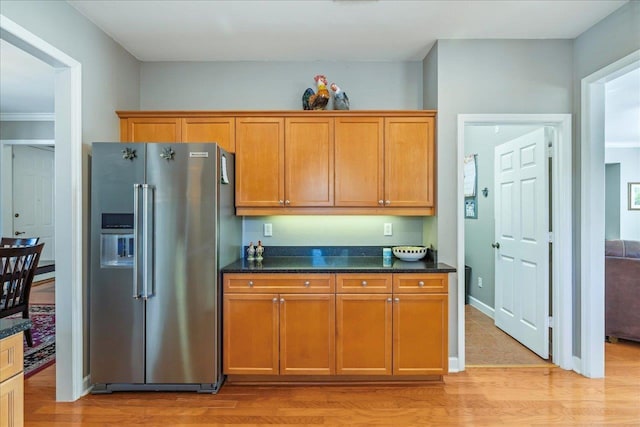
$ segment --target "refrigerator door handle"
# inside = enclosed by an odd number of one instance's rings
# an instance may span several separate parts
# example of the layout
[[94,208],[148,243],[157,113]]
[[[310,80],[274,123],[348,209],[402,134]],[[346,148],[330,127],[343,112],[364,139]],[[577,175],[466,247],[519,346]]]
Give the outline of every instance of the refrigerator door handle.
[[134,206],[133,205],[134,221],[133,233],[134,235],[134,246],[133,269],[133,298],[138,300],[141,296],[139,290],[138,277],[138,273],[140,265],[140,252],[138,249],[141,236],[139,226],[138,228],[139,208],[139,192],[142,184],[133,184]]
[[143,298],[146,300],[154,295],[153,287],[151,288],[151,292],[149,292],[149,281],[153,282],[153,253],[152,253],[154,245],[153,238],[153,230],[154,206],[153,193],[154,187],[148,184],[143,184],[142,187],[144,211],[142,224],[143,230],[142,232],[144,245],[143,254]]

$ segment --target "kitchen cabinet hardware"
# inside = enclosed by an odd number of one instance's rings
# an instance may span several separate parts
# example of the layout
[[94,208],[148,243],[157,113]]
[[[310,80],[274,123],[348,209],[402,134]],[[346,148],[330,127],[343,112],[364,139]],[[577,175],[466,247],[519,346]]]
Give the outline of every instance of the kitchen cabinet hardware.
[[271,300],[275,303],[279,302],[278,301],[278,298],[275,297]]
[[248,284],[249,287],[253,287],[254,286],[254,282],[253,281],[249,281]]
[[284,202],[283,200],[279,200],[278,202],[281,206],[282,204],[283,206]]
[[392,302],[392,298],[390,297],[388,297],[387,300],[387,302]]
[[385,203],[386,206],[388,206],[392,203],[391,202],[390,200],[386,200]]
[[365,287],[367,286],[367,281],[365,280],[364,279],[361,283],[362,286]]
[[419,287],[424,287],[425,284],[424,281],[419,281],[418,284]]
[[284,303],[285,301],[285,299],[284,298],[280,298],[280,303]]
[[383,200],[379,200],[378,203],[379,205],[383,205],[384,203],[384,201]]
[[291,201],[290,203],[290,200],[285,200],[285,205],[290,205]]
[[309,287],[310,285],[310,281],[305,281],[304,284],[305,287]]
[[400,301],[400,300],[397,296],[395,299],[394,297],[394,302],[399,303]]

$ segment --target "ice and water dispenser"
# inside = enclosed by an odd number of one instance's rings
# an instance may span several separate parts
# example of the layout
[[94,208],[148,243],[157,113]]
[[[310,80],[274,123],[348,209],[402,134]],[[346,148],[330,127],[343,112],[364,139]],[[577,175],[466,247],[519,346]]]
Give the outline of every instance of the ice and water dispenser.
[[134,214],[126,214],[102,213],[101,240],[101,267],[132,267],[134,262],[135,247],[134,234]]

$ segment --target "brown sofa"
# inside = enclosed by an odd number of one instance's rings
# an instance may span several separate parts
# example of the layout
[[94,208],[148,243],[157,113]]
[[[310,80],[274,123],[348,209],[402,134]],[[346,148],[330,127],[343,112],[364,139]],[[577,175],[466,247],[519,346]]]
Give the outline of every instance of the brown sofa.
[[640,341],[640,241],[620,240],[607,240],[605,244],[605,335],[610,338],[619,338]]

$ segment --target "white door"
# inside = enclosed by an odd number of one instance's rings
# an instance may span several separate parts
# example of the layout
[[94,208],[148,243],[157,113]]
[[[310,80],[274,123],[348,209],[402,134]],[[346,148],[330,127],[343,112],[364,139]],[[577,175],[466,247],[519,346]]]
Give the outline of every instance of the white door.
[[496,147],[494,152],[495,168],[495,241],[493,245],[495,253],[495,324],[544,359],[548,359],[549,335],[547,322],[549,310],[549,275],[548,172],[544,127]]
[[45,243],[41,256],[41,260],[54,260],[54,152],[51,148],[45,147],[24,146],[16,145],[13,149],[13,232],[14,237],[39,237],[41,243]]

